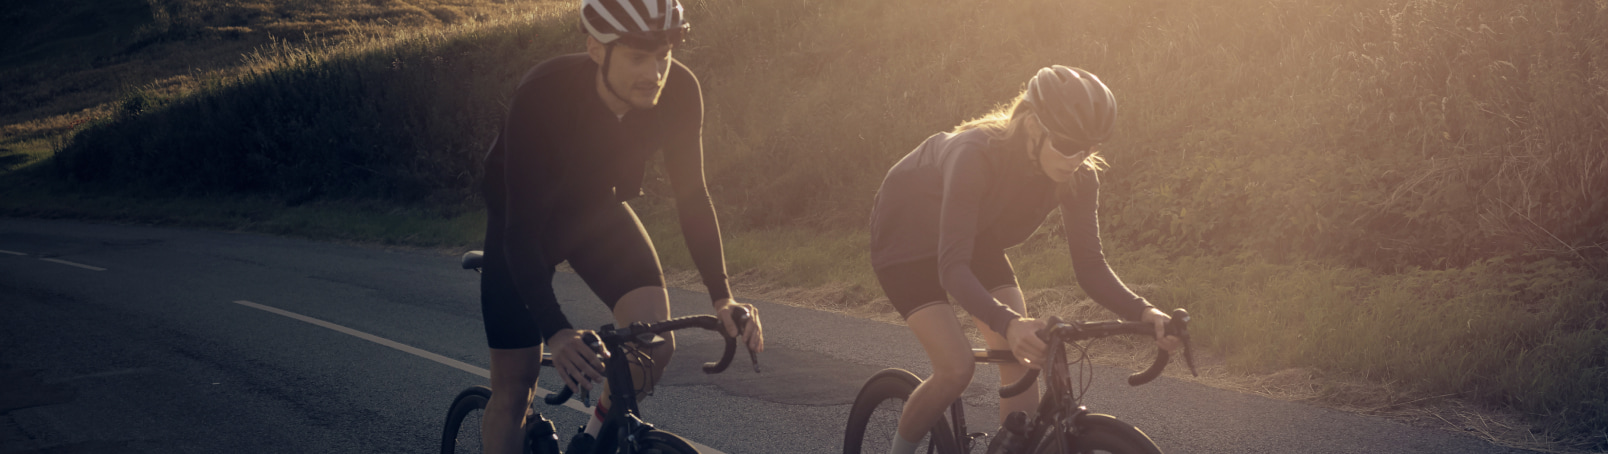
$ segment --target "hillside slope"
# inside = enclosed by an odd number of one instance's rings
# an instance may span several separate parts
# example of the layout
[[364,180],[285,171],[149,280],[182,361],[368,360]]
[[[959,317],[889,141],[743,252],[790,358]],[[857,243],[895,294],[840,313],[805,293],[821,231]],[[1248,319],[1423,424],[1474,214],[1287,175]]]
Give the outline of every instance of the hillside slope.
[[[732,238],[733,274],[755,269],[767,276],[849,276],[862,285],[841,300],[872,300],[859,242],[871,197],[888,166],[930,134],[991,110],[1043,65],[1068,63],[1102,75],[1122,105],[1117,136],[1101,149],[1112,168],[1102,178],[1102,233],[1123,277],[1162,306],[1186,306],[1219,324],[1202,326],[1203,341],[1241,371],[1312,367],[1395,384],[1427,395],[1455,395],[1537,416],[1549,432],[1608,447],[1608,2],[1551,0],[689,0],[693,39],[676,56],[698,73],[706,93],[705,146],[711,187],[725,228]],[[157,49],[275,35],[271,30],[308,30],[329,40],[270,41],[225,67],[127,91],[88,89],[104,100],[51,107],[58,85],[41,78],[30,93],[13,94],[8,83],[8,144],[60,136],[63,142],[49,159],[0,178],[47,181],[85,192],[158,198],[235,195],[300,206],[311,201],[376,200],[381,205],[474,210],[479,162],[517,77],[540,59],[582,49],[569,2],[228,2],[217,11],[200,2],[156,2],[149,21],[104,27],[143,36],[162,36],[140,50],[114,46],[132,64]],[[1075,282],[1051,227],[1013,254],[1026,286],[1071,287]],[[654,233],[674,232],[664,213],[668,188],[656,170],[641,206]],[[51,42],[8,39],[1,48],[12,58],[50,54]],[[169,32],[140,35],[166,11]],[[13,116],[11,99],[37,100]]]

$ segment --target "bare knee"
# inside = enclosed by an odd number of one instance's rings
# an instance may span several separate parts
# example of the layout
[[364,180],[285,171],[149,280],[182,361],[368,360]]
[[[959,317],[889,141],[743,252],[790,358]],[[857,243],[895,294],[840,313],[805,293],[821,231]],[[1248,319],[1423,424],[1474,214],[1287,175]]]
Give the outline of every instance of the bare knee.
[[662,377],[675,352],[675,340],[672,333],[664,333],[660,335],[666,341],[656,346],[645,349],[641,352],[645,356],[641,358],[634,358],[630,363],[633,380],[640,388],[639,399],[644,397],[653,390],[654,386]]
[[[623,295],[613,308],[614,317],[620,326],[625,326],[635,322],[654,322],[669,319],[669,307],[668,294],[662,286],[647,286],[635,289]],[[637,357],[629,358],[633,380],[643,391],[638,397],[645,396],[662,374],[674,354],[675,342],[673,333],[663,333],[659,335],[666,341],[656,346],[643,349],[646,358]]]
[[532,404],[535,395],[536,375],[506,373],[499,377],[494,374],[492,385],[492,393],[485,410],[489,416],[516,420],[521,417]]
[[927,386],[934,387],[933,391],[946,395],[959,395],[971,382],[975,369],[975,362],[967,361],[941,365],[934,364],[933,375],[926,381],[930,382]]
[[661,375],[673,357],[676,348],[673,333],[663,333],[659,335],[664,338],[664,342],[658,345],[643,349],[638,353],[633,353],[630,363],[634,374],[638,373],[640,368],[650,365],[655,378]]
[[508,421],[517,421],[525,415],[527,409],[531,406],[535,390],[527,388],[522,392],[519,388],[510,387],[500,390],[494,389],[485,409],[487,417]]
[[661,335],[665,340],[665,342],[653,348],[650,353],[654,361],[654,367],[656,376],[663,373],[674,354],[676,349],[676,343],[674,333],[667,332]]
[[492,395],[487,404],[486,412],[490,415],[512,418],[520,417],[530,405],[534,397],[534,389],[540,372],[541,346],[519,349],[491,349],[491,381]]

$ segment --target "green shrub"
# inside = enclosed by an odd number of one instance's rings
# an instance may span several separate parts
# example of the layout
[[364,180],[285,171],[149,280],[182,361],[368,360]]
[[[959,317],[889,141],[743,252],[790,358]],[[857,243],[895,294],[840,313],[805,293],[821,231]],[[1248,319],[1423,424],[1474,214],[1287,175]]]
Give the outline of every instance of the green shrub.
[[172,100],[157,100],[139,90],[126,97],[114,118],[81,132],[56,157],[70,180],[116,184],[156,192],[201,193],[267,193],[293,201],[322,196],[375,198],[403,201],[461,201],[475,193],[478,158],[489,144],[502,115],[501,104],[523,69],[507,61],[533,62],[575,42],[572,35],[554,32],[554,22],[476,28],[457,34],[422,34],[368,47],[333,44],[310,51],[278,43],[251,56],[254,69],[239,78],[213,80],[194,93]]

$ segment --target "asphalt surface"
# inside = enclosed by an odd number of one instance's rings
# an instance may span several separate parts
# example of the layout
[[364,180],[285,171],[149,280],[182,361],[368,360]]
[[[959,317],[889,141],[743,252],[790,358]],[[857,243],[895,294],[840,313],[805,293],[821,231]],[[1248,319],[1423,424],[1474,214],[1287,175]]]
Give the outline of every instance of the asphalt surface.
[[[241,233],[0,218],[0,453],[436,452],[447,406],[460,389],[488,383],[481,374],[489,362],[479,318],[477,274],[459,269],[456,257],[436,252],[349,245]],[[757,305],[766,327],[767,351],[759,357],[765,372],[755,375],[741,356],[726,374],[704,375],[697,365],[717,357],[722,342],[711,332],[686,332],[678,337],[678,352],[666,378],[643,407],[646,420],[714,450],[730,453],[839,453],[850,404],[863,381],[882,368],[901,367],[924,376],[929,370],[919,345],[904,327],[761,301]],[[1085,403],[1094,410],[1115,415],[1143,429],[1168,453],[1499,453],[1516,452],[1465,435],[1216,389],[1164,377],[1149,385],[1131,389],[1120,380],[1128,371],[1100,370]],[[573,274],[560,274],[557,284],[566,313],[579,327],[606,324],[608,312]],[[998,425],[992,392],[997,379],[991,367],[980,367],[966,398],[972,431],[990,431]],[[673,315],[708,313],[707,295],[672,289]],[[544,407],[565,440],[585,420],[578,410]],[[542,387],[558,389],[549,373]]]

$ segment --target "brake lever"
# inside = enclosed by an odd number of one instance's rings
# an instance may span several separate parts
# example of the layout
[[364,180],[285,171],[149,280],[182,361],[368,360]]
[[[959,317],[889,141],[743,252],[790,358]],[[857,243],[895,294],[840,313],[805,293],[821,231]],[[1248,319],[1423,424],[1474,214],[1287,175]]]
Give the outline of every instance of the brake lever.
[[[744,328],[751,319],[751,315],[747,307],[742,306],[738,306],[732,310],[732,319],[737,328],[737,335],[742,337]],[[744,342],[744,348],[748,351],[755,374],[761,371],[757,358],[757,355],[748,344]]]
[[1177,308],[1172,310],[1170,315],[1177,326],[1175,335],[1178,336],[1183,343],[1183,354],[1185,361],[1191,372],[1192,376],[1198,377],[1197,369],[1194,361],[1189,334],[1187,328],[1190,318],[1188,312],[1182,308]]
[[1044,328],[1035,333],[1039,339],[1047,344],[1052,342],[1051,336],[1060,326],[1065,325],[1074,329],[1078,328],[1074,325],[1068,325],[1058,316],[1052,316],[1044,320],[1045,324]]
[[[582,336],[583,344],[593,351],[595,356],[600,356],[603,349],[601,339],[597,336],[595,332],[587,331]],[[591,407],[588,389],[583,388],[579,390],[579,399],[585,407]]]

